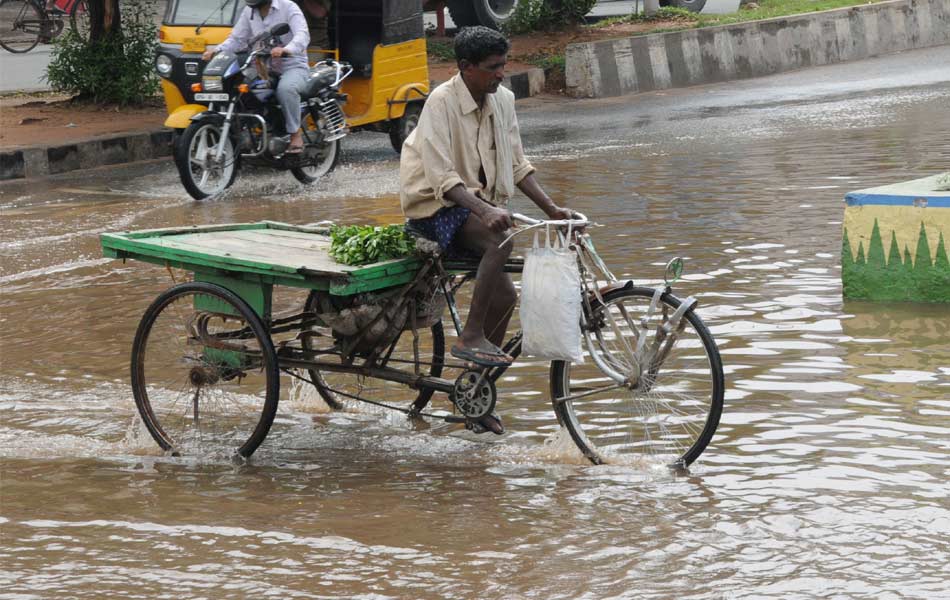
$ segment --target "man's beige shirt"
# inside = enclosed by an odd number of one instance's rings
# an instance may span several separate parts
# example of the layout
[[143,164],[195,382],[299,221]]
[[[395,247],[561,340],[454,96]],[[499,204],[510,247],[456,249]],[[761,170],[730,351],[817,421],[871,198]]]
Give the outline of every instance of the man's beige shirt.
[[[431,216],[442,207],[454,205],[445,196],[446,192],[461,183],[472,193],[496,206],[504,206],[511,199],[496,189],[499,176],[496,160],[494,118],[502,119],[500,130],[509,133],[506,142],[511,148],[512,181],[516,184],[535,170],[525,157],[514,107],[514,94],[506,88],[498,87],[494,104],[502,108],[494,112],[492,102],[486,101],[480,110],[459,74],[436,88],[427,99],[418,124],[403,145],[400,164],[400,199],[403,212],[407,218],[423,218]],[[479,168],[484,169],[485,186],[479,180]]]

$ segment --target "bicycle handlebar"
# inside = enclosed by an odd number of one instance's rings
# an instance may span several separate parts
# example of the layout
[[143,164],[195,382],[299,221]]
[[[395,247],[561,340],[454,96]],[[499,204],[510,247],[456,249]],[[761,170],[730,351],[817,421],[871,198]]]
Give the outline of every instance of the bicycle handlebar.
[[512,219],[526,224],[533,227],[543,225],[583,227],[591,224],[586,216],[576,211],[571,211],[578,217],[574,219],[548,220],[538,220],[519,213],[512,213]]
[[512,219],[526,224],[528,226],[511,232],[499,246],[500,247],[507,243],[517,235],[538,227],[547,226],[579,228],[587,227],[592,224],[585,215],[576,211],[571,211],[579,218],[573,219],[547,220],[542,220],[534,219],[518,213],[512,213]]

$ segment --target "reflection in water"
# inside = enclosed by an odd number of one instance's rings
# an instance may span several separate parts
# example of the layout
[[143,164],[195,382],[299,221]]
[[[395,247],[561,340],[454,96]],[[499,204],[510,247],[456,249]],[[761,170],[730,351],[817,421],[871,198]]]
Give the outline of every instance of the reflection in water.
[[5,594],[23,597],[66,595],[143,597],[684,598],[942,597],[950,593],[943,567],[950,562],[950,514],[946,484],[950,463],[950,313],[946,306],[841,303],[838,256],[844,192],[926,174],[946,165],[950,122],[946,88],[878,97],[681,115],[674,121],[644,119],[629,128],[525,132],[546,188],[605,225],[595,231],[599,249],[616,271],[643,284],[657,283],[670,256],[687,258],[687,276],[675,287],[681,295],[695,294],[723,353],[729,389],[720,432],[688,477],[646,467],[588,467],[558,428],[547,402],[546,366],[527,362],[506,374],[500,408],[512,433],[502,438],[475,437],[449,425],[414,430],[401,417],[366,409],[331,414],[300,392],[286,396],[271,435],[249,464],[165,458],[138,424],[127,381],[129,347],[139,318],[153,298],[183,274],[148,265],[102,261],[96,235],[102,231],[251,220],[389,222],[398,220],[394,160],[349,164],[313,188],[300,188],[284,174],[250,173],[224,198],[195,204],[186,198],[167,163],[131,168],[136,177],[118,190],[100,174],[81,182],[0,188],[2,386],[0,390],[0,557]]

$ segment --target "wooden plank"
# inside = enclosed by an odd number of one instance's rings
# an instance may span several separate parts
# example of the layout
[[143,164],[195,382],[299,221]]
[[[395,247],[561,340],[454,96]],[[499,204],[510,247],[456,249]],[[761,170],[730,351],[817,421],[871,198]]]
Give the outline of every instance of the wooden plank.
[[169,228],[117,234],[101,234],[104,255],[117,258],[133,258],[162,265],[170,265],[188,270],[268,276],[277,284],[314,289],[332,289],[335,294],[356,293],[401,285],[412,279],[421,264],[418,257],[408,257],[360,266],[342,265],[329,256],[329,241],[324,228],[311,228],[272,222],[263,222],[181,228]]
[[298,273],[297,269],[276,265],[263,264],[234,257],[225,257],[215,254],[210,255],[191,251],[182,251],[167,245],[153,244],[146,240],[135,240],[115,239],[107,240],[103,237],[103,244],[124,252],[128,258],[135,258],[147,256],[159,259],[173,259],[187,263],[191,262],[197,265],[206,265],[225,270],[240,271],[270,274],[275,272],[292,273]]
[[246,229],[265,229],[269,226],[264,222],[259,223],[244,223],[180,227],[154,229],[131,232],[119,232],[111,235],[119,235],[128,239],[136,239],[190,233],[228,231]]
[[266,265],[271,265],[294,269],[305,268],[309,271],[330,276],[346,276],[357,268],[338,263],[330,257],[325,249],[299,250],[276,247],[264,241],[253,244],[243,240],[232,238],[233,232],[223,232],[219,234],[201,234],[194,236],[177,236],[173,238],[162,238],[165,243],[180,250],[194,250],[223,257],[228,261],[231,257]]

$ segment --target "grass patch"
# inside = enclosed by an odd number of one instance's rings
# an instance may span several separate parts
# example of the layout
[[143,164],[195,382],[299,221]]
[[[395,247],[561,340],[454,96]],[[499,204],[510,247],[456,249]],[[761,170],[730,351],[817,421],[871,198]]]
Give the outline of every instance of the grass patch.
[[565,68],[566,60],[564,55],[556,55],[538,54],[526,58],[526,62],[527,62],[541,68],[547,72],[551,70],[559,70],[563,71]]
[[427,46],[427,54],[433,58],[444,61],[455,62],[454,47],[453,43],[437,40],[427,39],[426,48]]
[[[878,3],[886,0],[761,0],[754,3],[751,8],[749,4],[741,6],[739,12],[722,15],[703,15],[690,12],[684,9],[665,7],[659,9],[656,14],[649,16],[638,14],[601,20],[587,27],[594,29],[620,23],[639,23],[664,22],[664,27],[641,32],[633,35],[645,35],[746,22],[849,7]],[[670,21],[681,22],[682,26],[669,26]]]
[[699,26],[704,27],[767,19],[786,16],[878,3],[885,0],[762,0],[757,3],[758,7],[749,9],[747,5],[742,7],[738,13],[723,15],[699,15]]

